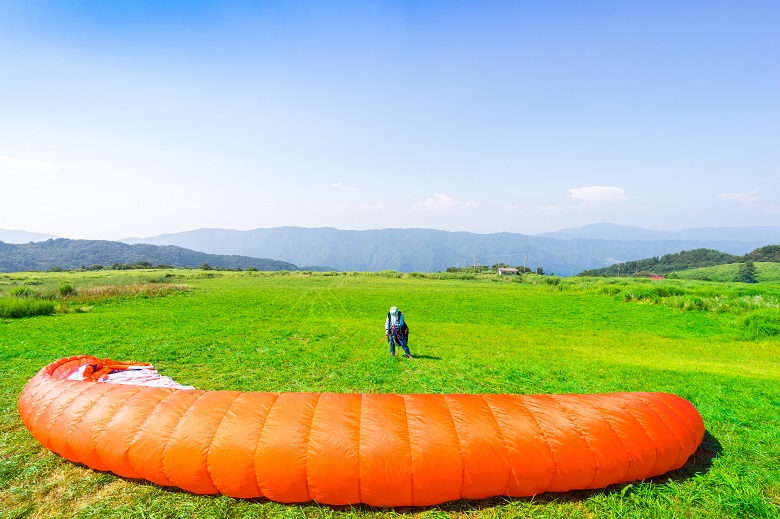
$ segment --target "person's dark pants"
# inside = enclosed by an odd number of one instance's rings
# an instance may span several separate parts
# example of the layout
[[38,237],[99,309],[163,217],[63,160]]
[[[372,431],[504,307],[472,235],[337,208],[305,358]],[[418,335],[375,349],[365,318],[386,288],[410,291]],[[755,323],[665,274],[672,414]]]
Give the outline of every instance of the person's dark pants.
[[388,338],[388,342],[390,350],[391,355],[395,355],[395,349],[397,344],[402,348],[406,355],[411,355],[409,348],[407,344],[407,339],[403,337],[400,333],[394,333],[391,332]]

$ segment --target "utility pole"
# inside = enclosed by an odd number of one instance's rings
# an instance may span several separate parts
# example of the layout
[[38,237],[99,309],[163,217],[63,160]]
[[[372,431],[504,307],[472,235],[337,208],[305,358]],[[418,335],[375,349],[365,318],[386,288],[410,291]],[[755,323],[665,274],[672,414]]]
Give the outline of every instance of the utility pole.
[[524,254],[523,271],[524,274],[526,271],[526,267],[527,251],[525,251]]
[[477,269],[477,258],[478,254],[479,253],[475,252],[474,257],[474,266],[475,272]]

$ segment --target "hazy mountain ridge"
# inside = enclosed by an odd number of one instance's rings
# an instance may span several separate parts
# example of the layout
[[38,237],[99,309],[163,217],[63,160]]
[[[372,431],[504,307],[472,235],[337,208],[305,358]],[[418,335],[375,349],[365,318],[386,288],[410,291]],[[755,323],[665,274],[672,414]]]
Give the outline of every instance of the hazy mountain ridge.
[[[645,259],[683,251],[705,248],[740,256],[766,245],[780,242],[780,227],[690,229],[685,231],[659,231],[609,224],[596,224],[535,236],[512,233],[481,234],[424,229],[388,229],[357,231],[321,228],[283,227],[248,230],[216,229],[200,229],[145,238],[128,238],[119,242],[92,240],[63,240],[72,243],[70,252],[54,252],[27,246],[14,250],[12,261],[10,244],[0,244],[0,271],[45,270],[53,267],[76,268],[98,264],[129,263],[143,261],[181,266],[197,267],[205,263],[222,268],[246,268],[253,266],[262,270],[319,270],[323,267],[296,267],[296,265],[323,265],[340,271],[369,271],[392,270],[403,272],[437,272],[453,266],[492,265],[501,262],[515,266],[540,267],[547,273],[571,275],[623,262]],[[666,236],[692,235],[707,236],[716,231],[730,238],[738,236],[742,239],[717,240],[661,239]],[[121,244],[129,250],[105,245],[110,254],[99,254],[84,243]],[[59,260],[59,264],[41,260],[41,256]],[[7,232],[25,232],[0,230],[0,238]],[[162,249],[144,249],[143,244]]]
[[753,227],[709,227],[672,230],[651,230],[638,227],[619,225],[607,223],[598,223],[575,228],[571,228],[539,234],[534,236],[561,239],[595,239],[633,241],[640,240],[688,240],[712,242],[723,241],[780,243],[780,227],[767,226]]
[[58,236],[42,233],[23,231],[25,230],[14,230],[0,229],[0,242],[15,244],[44,241],[50,239],[55,239],[59,238]]
[[172,266],[197,268],[207,263],[212,267],[242,269],[253,267],[259,270],[298,270],[296,265],[276,260],[246,257],[237,255],[216,255],[195,251],[172,245],[135,244],[131,245],[120,242],[97,240],[71,240],[60,238],[35,243],[17,244],[0,243],[0,272],[11,272],[37,270],[43,271],[58,267],[66,270],[99,265],[109,267],[115,263],[123,264],[145,262],[155,265],[163,264]]
[[[481,234],[423,229],[391,229],[356,231],[325,228],[277,227],[242,231],[225,229],[201,229],[146,238],[129,238],[122,241],[130,243],[172,244],[209,253],[237,254],[255,257],[270,257],[295,264],[324,265],[343,271],[376,271],[385,270],[429,272],[442,271],[451,266],[466,266],[474,264],[491,265],[501,262],[515,266],[524,265],[530,268],[542,267],[545,272],[563,275],[574,275],[585,270],[604,267],[618,262],[634,260],[694,249],[709,248],[741,256],[771,241],[724,240],[703,241],[691,240],[632,240],[579,238],[570,229],[566,239],[510,233]],[[614,226],[612,230],[625,230],[623,226]]]

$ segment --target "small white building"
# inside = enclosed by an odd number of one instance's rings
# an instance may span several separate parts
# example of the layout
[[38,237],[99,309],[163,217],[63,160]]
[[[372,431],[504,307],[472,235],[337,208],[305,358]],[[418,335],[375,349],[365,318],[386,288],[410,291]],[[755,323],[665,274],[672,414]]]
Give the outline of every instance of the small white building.
[[502,268],[498,268],[498,274],[501,275],[517,275],[518,273],[518,268],[504,267]]

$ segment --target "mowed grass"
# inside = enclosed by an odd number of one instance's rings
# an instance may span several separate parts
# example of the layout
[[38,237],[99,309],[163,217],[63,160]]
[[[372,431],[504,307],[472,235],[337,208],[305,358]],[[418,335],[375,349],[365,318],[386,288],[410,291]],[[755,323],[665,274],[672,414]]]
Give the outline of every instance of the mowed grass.
[[[23,274],[0,277],[0,294],[26,283],[70,283],[76,288],[143,284],[160,280],[189,287],[156,298],[123,293],[114,298],[82,301],[91,310],[0,321],[0,432],[0,517],[426,517],[780,517],[780,333],[773,332],[780,286],[762,284],[757,287],[672,280],[661,282],[528,277],[521,283],[490,277],[462,280],[447,276],[380,274],[277,274],[173,270],[158,272]],[[684,468],[654,480],[610,487],[603,490],[548,494],[522,499],[493,498],[478,502],[460,501],[430,508],[376,509],[367,506],[330,507],[313,504],[284,505],[263,500],[238,500],[222,496],[200,496],[102,473],[66,461],[41,447],[27,432],[16,410],[16,401],[25,383],[43,366],[60,357],[82,353],[122,360],[147,361],[178,381],[204,389],[409,393],[594,393],[614,391],[666,391],[686,397],[700,410],[708,431],[702,446]],[[410,344],[415,360],[388,357],[383,321],[391,304],[404,310],[411,329]],[[758,319],[767,333],[755,333],[750,324]],[[703,304],[685,305],[686,298]]]

